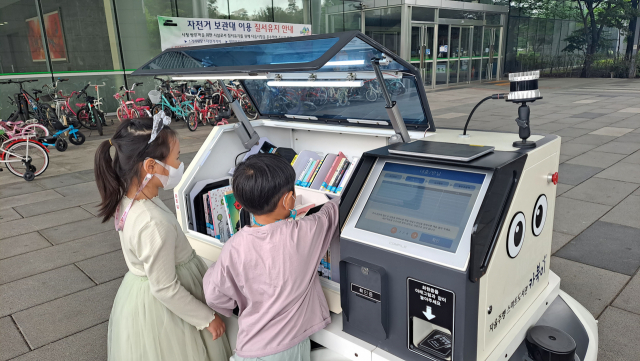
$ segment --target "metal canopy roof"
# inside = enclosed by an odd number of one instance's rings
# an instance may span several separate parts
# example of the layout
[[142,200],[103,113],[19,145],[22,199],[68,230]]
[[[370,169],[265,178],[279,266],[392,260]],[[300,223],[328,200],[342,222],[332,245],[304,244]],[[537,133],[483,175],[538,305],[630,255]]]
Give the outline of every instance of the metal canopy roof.
[[[397,102],[408,129],[436,130],[420,76],[417,69],[378,43],[358,31],[337,33],[307,36],[167,49],[131,74],[133,76],[152,76],[195,77],[205,79],[209,76],[218,78],[239,79],[254,104],[262,116],[325,122],[329,121],[369,126],[390,127],[379,87],[370,60],[385,57],[391,62],[380,67],[393,100]],[[363,87],[344,88],[315,85],[313,80],[343,82],[349,80],[362,80]],[[308,81],[308,86],[300,87],[273,86],[275,80],[289,80]]]

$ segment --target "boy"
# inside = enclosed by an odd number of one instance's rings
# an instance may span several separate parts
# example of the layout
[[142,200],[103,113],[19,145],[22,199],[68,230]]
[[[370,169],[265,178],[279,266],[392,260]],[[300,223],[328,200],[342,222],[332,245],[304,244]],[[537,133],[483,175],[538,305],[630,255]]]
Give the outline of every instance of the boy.
[[318,265],[333,238],[338,236],[338,198],[326,203],[319,212],[295,221],[295,172],[288,162],[280,156],[271,154],[255,154],[237,166],[233,176],[233,191],[236,199],[243,207],[254,215],[254,227],[246,226],[232,237],[224,246],[217,261],[206,273],[203,283],[207,304],[222,315],[230,316],[235,306],[239,306],[239,330],[237,339],[236,354],[230,359],[240,361],[246,358],[259,358],[266,361],[297,360],[310,360],[310,341],[307,337],[330,324],[330,316],[327,303],[322,291],[317,272]]

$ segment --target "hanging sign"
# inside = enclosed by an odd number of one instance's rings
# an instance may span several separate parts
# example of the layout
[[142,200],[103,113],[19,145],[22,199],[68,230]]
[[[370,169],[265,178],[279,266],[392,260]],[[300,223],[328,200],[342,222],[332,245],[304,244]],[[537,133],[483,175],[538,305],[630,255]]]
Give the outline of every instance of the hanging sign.
[[311,25],[305,24],[296,24],[240,20],[210,19],[175,17],[158,16],[162,50],[170,48],[237,42],[272,39],[299,36],[311,35]]

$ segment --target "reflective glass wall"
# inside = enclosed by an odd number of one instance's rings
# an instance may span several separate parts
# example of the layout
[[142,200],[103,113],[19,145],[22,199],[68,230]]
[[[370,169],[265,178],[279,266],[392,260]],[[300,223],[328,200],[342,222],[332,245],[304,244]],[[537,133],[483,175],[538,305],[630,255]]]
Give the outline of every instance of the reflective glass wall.
[[[65,93],[80,89],[88,83],[98,86],[99,95],[105,101],[101,108],[108,112],[114,112],[118,105],[113,96],[122,84],[131,86],[133,82],[144,82],[143,86],[136,89],[136,95],[145,96],[155,85],[153,79],[129,78],[128,74],[161,52],[157,15],[222,19],[242,19],[258,21],[311,24],[311,0],[6,0],[0,2],[0,80],[13,79],[38,79],[33,83],[26,83],[30,92],[52,82],[57,77],[71,79],[58,86]],[[14,110],[6,97],[17,92],[19,88],[13,85],[0,85],[0,119],[6,118]],[[93,87],[88,90],[95,97],[97,88]],[[315,16],[320,19],[320,3]]]
[[[510,4],[508,27],[506,42],[505,72],[515,72],[542,69],[545,73],[551,75],[556,72],[574,68],[581,65],[584,59],[579,51],[574,53],[563,51],[568,44],[566,39],[576,31],[582,28],[582,23],[571,19],[578,19],[577,3],[569,0],[562,0],[556,1],[548,8],[534,12],[529,10],[527,1],[517,0]],[[604,45],[599,51],[599,58],[611,58],[616,56],[620,51],[624,51],[624,44],[617,29],[604,27],[602,37]]]

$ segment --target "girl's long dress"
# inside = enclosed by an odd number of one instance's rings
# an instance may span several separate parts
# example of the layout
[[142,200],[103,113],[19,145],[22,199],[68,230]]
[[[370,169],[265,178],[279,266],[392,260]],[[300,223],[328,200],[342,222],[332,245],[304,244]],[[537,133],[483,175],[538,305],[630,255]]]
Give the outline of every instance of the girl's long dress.
[[[201,258],[195,254],[173,214],[158,197],[151,200],[137,201],[131,208],[123,230],[119,232],[123,252],[129,269],[116,295],[109,322],[108,339],[108,360],[113,361],[227,361],[232,354],[226,334],[213,342],[211,333],[205,329],[213,317],[213,312],[205,303],[202,280],[207,268]],[[124,197],[120,209],[124,210],[131,200]]]

